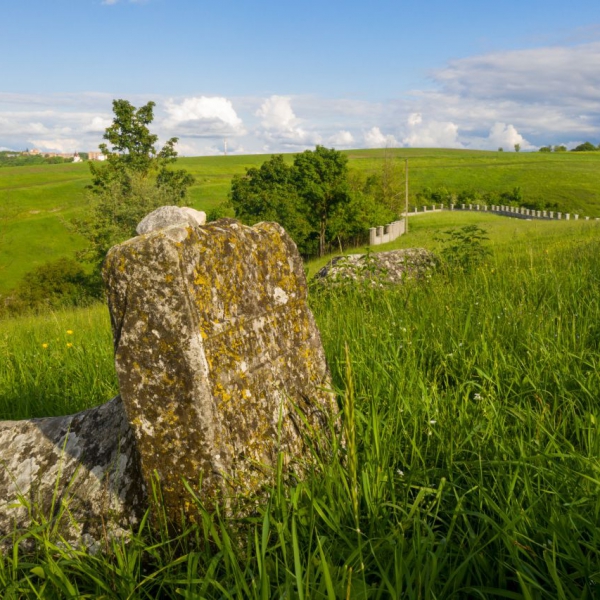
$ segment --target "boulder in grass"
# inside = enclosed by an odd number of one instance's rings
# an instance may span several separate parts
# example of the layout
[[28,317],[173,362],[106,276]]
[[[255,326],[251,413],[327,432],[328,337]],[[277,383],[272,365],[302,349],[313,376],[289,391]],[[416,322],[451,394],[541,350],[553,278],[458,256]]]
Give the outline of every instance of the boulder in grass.
[[337,410],[320,337],[307,302],[307,288],[301,259],[293,242],[279,225],[265,222],[248,228],[228,218],[202,227],[180,222],[176,213],[174,225],[167,223],[111,249],[106,260],[104,273],[108,291],[120,396],[101,406],[72,416],[0,422],[0,545],[9,546],[23,531],[43,522],[66,541],[97,549],[110,537],[125,535],[148,507],[148,491],[158,477],[167,516],[176,522],[184,515],[193,519],[196,512],[187,485],[208,506],[218,505],[231,515],[249,514],[263,499],[281,465],[285,476],[299,478],[315,465],[314,447],[327,437]]
[[49,527],[71,543],[80,543],[93,550],[107,537],[124,536],[137,523],[147,506],[145,486],[142,477],[136,443],[120,398],[116,397],[104,405],[69,416],[13,421],[0,421],[0,548],[11,547],[13,538],[17,539],[35,523],[42,525],[49,522]]
[[428,277],[434,271],[438,264],[438,260],[432,252],[422,248],[410,248],[384,252],[364,254],[352,254],[335,257],[314,276],[315,281],[324,284],[337,283],[369,282],[375,284],[398,284],[409,278],[421,278]]
[[226,504],[232,514],[241,514],[256,502],[273,482],[279,453],[283,455],[286,472],[300,476],[313,461],[307,441],[324,435],[336,408],[320,337],[307,302],[307,289],[302,261],[290,236],[276,223],[261,223],[250,228],[230,219],[222,219],[203,227],[170,226],[130,240],[110,250],[105,265],[105,279],[108,290],[120,391],[137,442],[145,482],[156,473],[161,481],[163,498],[169,515],[177,519],[182,512],[191,512],[184,478],[207,504]]

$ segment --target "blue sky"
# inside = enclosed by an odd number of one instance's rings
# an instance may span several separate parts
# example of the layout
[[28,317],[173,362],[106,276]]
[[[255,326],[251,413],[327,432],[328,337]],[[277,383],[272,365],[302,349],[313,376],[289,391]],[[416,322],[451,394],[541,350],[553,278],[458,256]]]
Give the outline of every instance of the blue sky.
[[294,152],[320,144],[342,148],[395,146],[512,149],[515,143],[534,151],[539,145],[564,143],[570,146],[585,140],[600,143],[600,2],[584,0],[568,3],[551,0],[422,2],[333,0],[290,2],[223,0],[1,0],[0,37],[0,147],[71,151],[96,149],[111,118],[112,98],[126,98],[138,106],[152,99],[157,103],[154,127],[163,140],[178,135],[182,155],[222,153],[225,138],[230,152]]

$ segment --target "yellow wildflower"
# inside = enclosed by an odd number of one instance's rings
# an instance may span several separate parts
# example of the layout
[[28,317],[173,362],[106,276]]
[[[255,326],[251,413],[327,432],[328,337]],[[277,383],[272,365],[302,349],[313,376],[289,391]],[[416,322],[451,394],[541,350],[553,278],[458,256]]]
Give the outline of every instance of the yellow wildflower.
[[68,343],[66,344],[67,348],[71,348],[73,345],[72,343]]
[[73,333],[73,331],[72,330],[68,330],[65,332],[69,335],[72,335]]
[[48,343],[42,343],[42,348],[46,349],[47,347],[48,349]]

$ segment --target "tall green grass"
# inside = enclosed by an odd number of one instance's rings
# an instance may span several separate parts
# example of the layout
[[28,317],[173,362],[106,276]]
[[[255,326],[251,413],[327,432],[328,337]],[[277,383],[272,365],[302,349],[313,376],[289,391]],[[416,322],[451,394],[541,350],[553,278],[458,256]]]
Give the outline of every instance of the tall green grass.
[[58,312],[36,317],[21,317],[16,319],[0,321],[0,419],[12,420],[45,416],[58,416],[73,413],[105,402],[118,393],[115,371],[108,311],[105,306],[96,306],[85,309]]
[[[567,236],[545,244],[525,236],[512,244],[494,244],[494,257],[473,272],[445,272],[399,287],[364,287],[311,290],[311,304],[320,329],[342,412],[341,439],[334,438],[331,460],[324,460],[316,473],[294,486],[285,486],[279,478],[267,501],[252,517],[233,523],[198,506],[198,523],[187,525],[179,536],[171,535],[158,508],[127,544],[108,540],[104,551],[96,555],[61,544],[46,522],[22,535],[38,541],[38,551],[0,557],[0,586],[6,598],[428,598],[600,598],[600,240],[591,236],[578,241]],[[73,373],[110,354],[106,315],[92,311],[56,315],[39,326],[33,321],[3,330],[8,354],[36,357],[40,343],[54,335],[57,355],[47,365],[59,369],[65,361],[66,328],[77,313],[85,315],[78,326],[86,349]],[[33,390],[28,379],[12,376],[13,403]],[[114,376],[106,370],[104,384],[109,389]],[[83,377],[80,398],[87,384]]]

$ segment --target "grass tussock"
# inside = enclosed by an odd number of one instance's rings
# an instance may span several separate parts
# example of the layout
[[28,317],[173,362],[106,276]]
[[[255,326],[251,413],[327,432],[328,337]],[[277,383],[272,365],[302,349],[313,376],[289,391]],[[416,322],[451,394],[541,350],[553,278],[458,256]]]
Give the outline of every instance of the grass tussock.
[[[37,542],[35,551],[0,556],[0,587],[4,598],[425,598],[598,599],[600,590],[600,241],[590,238],[556,240],[552,245],[520,243],[494,246],[493,256],[471,271],[439,271],[431,279],[393,288],[366,287],[313,291],[310,302],[320,328],[342,412],[343,425],[333,453],[337,460],[321,464],[319,472],[290,488],[278,482],[265,505],[253,516],[235,524],[198,506],[198,521],[173,536],[160,512],[148,516],[128,544],[113,539],[96,555],[59,543],[50,521],[14,535],[13,548],[28,537]],[[85,391],[95,381],[98,401],[108,399],[115,377],[107,364],[111,353],[107,316],[97,308],[36,320],[2,323],[0,378],[3,419],[42,414],[42,389],[49,395],[69,397],[72,409],[87,407]],[[78,334],[79,355],[65,347]],[[45,409],[43,414],[61,413],[61,404]],[[49,339],[57,346],[43,348]]]

